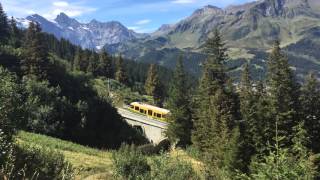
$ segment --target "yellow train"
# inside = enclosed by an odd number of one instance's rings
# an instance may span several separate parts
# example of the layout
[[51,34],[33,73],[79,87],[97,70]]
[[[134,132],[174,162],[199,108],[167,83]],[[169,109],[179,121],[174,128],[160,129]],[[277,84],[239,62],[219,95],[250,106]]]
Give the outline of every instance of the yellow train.
[[151,118],[152,118],[167,122],[167,118],[170,112],[169,110],[165,109],[150,105],[138,102],[134,102],[130,104],[131,111],[132,110],[141,114],[143,114]]

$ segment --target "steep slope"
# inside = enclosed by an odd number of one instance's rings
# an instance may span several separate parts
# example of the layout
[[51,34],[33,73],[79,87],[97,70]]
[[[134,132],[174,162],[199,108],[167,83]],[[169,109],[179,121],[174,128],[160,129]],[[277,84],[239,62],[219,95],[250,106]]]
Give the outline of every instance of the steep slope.
[[[275,39],[280,39],[284,48],[295,44],[295,51],[299,48],[299,53],[304,53],[305,49],[301,45],[307,40],[319,38],[320,16],[320,2],[317,0],[262,0],[237,6],[232,6],[222,9],[212,6],[206,6],[196,11],[189,17],[173,25],[165,25],[146,39],[130,41],[125,43],[120,43],[104,47],[112,53],[121,53],[135,60],[144,60],[155,61],[153,57],[159,57],[157,60],[159,64],[171,64],[167,61],[174,61],[179,54],[187,52],[187,63],[196,63],[190,61],[197,55],[201,56],[201,48],[207,38],[212,35],[212,30],[216,28],[220,29],[223,34],[226,45],[230,50],[230,57],[232,61],[229,62],[230,67],[233,69],[231,73],[237,76],[243,63],[247,61],[251,63],[252,68],[257,77],[263,77],[265,70],[265,63],[267,56],[266,52],[270,49],[272,44]],[[305,74],[308,70],[320,70],[318,64],[320,61],[320,56],[313,54],[303,58],[295,52],[291,52],[291,48],[287,48],[288,52],[298,74],[301,73]],[[190,71],[194,71],[200,67],[193,67]],[[306,68],[302,61],[309,65]],[[154,56],[159,53],[163,56]],[[315,46],[309,48],[316,49]],[[201,60],[197,64],[201,64]]]
[[117,43],[144,37],[147,35],[143,34],[138,34],[133,31],[128,29],[120,23],[115,21],[107,22],[105,23],[94,20],[88,23],[81,23],[74,19],[69,17],[66,14],[62,13],[57,16],[55,20],[50,21],[44,18],[39,15],[35,15],[29,16],[26,19],[20,18],[17,19],[21,26],[26,27],[28,21],[38,22],[41,26],[44,32],[50,33],[54,35],[59,38],[64,38],[69,40],[73,43],[81,46],[85,48],[94,49],[101,49],[104,45]]

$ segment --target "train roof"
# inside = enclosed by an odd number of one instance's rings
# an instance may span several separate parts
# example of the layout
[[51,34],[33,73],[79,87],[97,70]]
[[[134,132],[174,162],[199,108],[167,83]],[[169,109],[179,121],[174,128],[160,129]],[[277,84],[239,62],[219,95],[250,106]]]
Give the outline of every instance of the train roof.
[[143,106],[149,109],[153,110],[167,114],[171,112],[170,111],[166,109],[161,108],[151,105],[139,102],[135,102],[131,103],[131,105],[136,106]]

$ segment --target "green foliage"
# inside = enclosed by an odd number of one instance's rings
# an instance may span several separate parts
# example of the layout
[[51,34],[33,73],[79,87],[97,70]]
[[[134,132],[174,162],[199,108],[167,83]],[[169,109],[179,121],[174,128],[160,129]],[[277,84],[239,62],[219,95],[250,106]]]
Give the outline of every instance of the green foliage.
[[38,81],[32,78],[25,77],[23,80],[24,93],[25,97],[24,102],[25,117],[26,119],[23,123],[20,128],[26,129],[30,131],[58,136],[63,132],[65,116],[66,110],[70,104],[65,97],[59,97],[60,92],[60,88],[49,87],[49,83],[46,81]]
[[[263,107],[265,106],[264,101],[265,94],[261,83],[258,83],[255,87],[252,83],[251,73],[249,71],[249,66],[246,64],[244,67],[240,84],[240,89],[239,93],[240,101],[240,110],[243,121],[240,125],[241,137],[242,142],[243,140],[243,145],[241,148],[241,157],[243,161],[244,165],[243,170],[248,171],[248,166],[250,163],[252,156],[259,152],[263,151],[263,146],[264,148],[266,143],[264,138],[267,134],[263,133],[267,130],[266,125],[262,124],[261,121],[269,119],[265,116],[267,115],[266,111]],[[256,90],[253,89],[256,88]]]
[[138,150],[137,150],[135,146],[123,145],[118,151],[113,153],[113,159],[115,170],[115,175],[116,177],[130,180],[139,179],[145,179],[151,176],[150,175],[151,168],[147,161],[146,157]]
[[123,59],[121,56],[119,56],[116,61],[116,68],[115,79],[119,82],[123,84],[127,84],[128,82],[128,76],[124,68]]
[[99,55],[99,63],[97,71],[99,71],[96,73],[100,76],[103,76],[107,78],[113,78],[113,73],[114,75],[113,71],[114,71],[112,63],[112,59],[105,51],[101,51]]
[[320,134],[320,108],[319,110],[320,104],[320,84],[318,80],[316,78],[314,74],[310,74],[306,77],[306,81],[302,88],[302,91],[300,99],[303,117],[302,117],[305,123],[305,127],[309,137],[309,141],[308,146],[314,153],[320,153],[320,138],[319,140]]
[[301,124],[294,128],[296,133],[293,139],[293,146],[290,148],[282,148],[281,145],[282,144],[280,140],[276,140],[277,144],[273,147],[269,147],[269,154],[263,157],[262,159],[256,158],[252,161],[251,167],[251,171],[249,176],[243,176],[243,179],[282,179],[286,180],[293,179],[315,179],[318,173],[315,164],[316,156],[310,154],[304,144],[306,141],[306,132]]
[[18,29],[16,20],[12,17],[11,18],[9,22],[10,28],[10,36],[9,43],[12,47],[17,48],[21,47],[22,44],[21,41],[23,37],[23,35],[21,31],[21,30]]
[[44,40],[44,37],[41,31],[40,25],[35,23],[31,22],[28,29],[26,33],[26,39],[24,43],[24,55],[23,53],[24,58],[22,62],[21,61],[22,65],[21,69],[23,70],[25,76],[26,75],[34,75],[41,79],[43,79],[47,77],[47,73],[49,66],[48,54],[48,50]]
[[191,164],[190,163],[177,158],[173,158],[165,154],[160,155],[162,156],[155,157],[152,159],[152,163],[151,165],[152,169],[151,174],[151,179],[162,180],[174,179],[175,180],[195,180],[200,179],[196,173],[195,173]]
[[147,77],[145,84],[145,90],[146,94],[152,96],[154,101],[154,104],[158,106],[162,106],[163,98],[163,88],[161,83],[159,79],[158,73],[155,65],[153,64],[151,64],[148,72]]
[[192,179],[200,179],[193,169],[192,165],[188,162],[181,160],[177,158],[173,158],[168,155],[164,154],[157,156],[152,157],[149,161],[147,159],[140,150],[133,146],[123,145],[118,151],[113,153],[113,160],[115,169],[116,177],[120,179],[155,179],[160,180],[173,179],[177,180]]
[[0,5],[0,45],[2,45],[6,43],[8,39],[9,35],[9,27],[6,13],[5,13],[1,4]]
[[194,144],[203,154],[203,159],[207,166],[208,171],[210,178],[220,178],[219,172],[223,169],[227,171],[232,170],[231,166],[236,167],[236,156],[237,148],[233,143],[237,144],[238,134],[235,130],[235,120],[236,114],[234,111],[235,100],[233,96],[232,91],[228,82],[228,78],[225,72],[223,63],[227,60],[226,51],[223,45],[221,37],[217,30],[213,39],[209,39],[206,45],[206,53],[208,54],[208,58],[204,65],[204,71],[200,83],[199,89],[195,101],[196,101],[195,108],[195,116],[193,136],[192,140]]
[[191,144],[191,132],[193,127],[191,105],[191,98],[192,97],[188,96],[189,92],[189,85],[185,83],[187,82],[186,75],[183,64],[182,59],[179,59],[177,65],[171,84],[169,95],[168,104],[167,106],[171,113],[168,119],[169,123],[168,128],[166,132],[166,136],[168,137],[172,144],[177,143],[181,146],[185,147]]
[[[273,49],[269,57],[268,65],[268,69],[267,84],[270,103],[271,103],[269,107],[271,112],[273,115],[273,120],[278,121],[279,137],[280,136],[288,137],[285,144],[289,144],[290,140],[293,136],[293,128],[300,119],[298,112],[300,108],[299,101],[299,95],[300,95],[298,82],[297,84],[293,73],[288,62],[288,58],[283,54],[280,48],[280,44],[277,40],[274,45]],[[273,135],[269,138],[275,137],[275,127],[269,129],[273,129]]]
[[21,109],[22,111],[21,102],[21,97],[19,94],[20,90],[16,80],[16,77],[1,67],[0,68],[0,125],[0,170],[6,170],[10,169],[10,161],[12,160],[13,146],[13,136],[16,130],[16,124],[18,124],[21,119],[21,114],[22,116]]
[[65,161],[63,155],[55,151],[48,148],[45,148],[38,146],[21,145],[15,148],[15,157],[14,174],[16,174],[14,179],[18,179],[23,178],[51,180],[52,179],[73,179],[74,173],[71,165]]

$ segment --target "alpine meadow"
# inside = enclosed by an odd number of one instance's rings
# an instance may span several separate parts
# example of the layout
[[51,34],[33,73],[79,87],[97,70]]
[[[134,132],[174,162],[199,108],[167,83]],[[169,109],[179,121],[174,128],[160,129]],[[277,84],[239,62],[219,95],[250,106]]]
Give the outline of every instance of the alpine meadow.
[[42,0],[0,0],[0,179],[9,180],[222,180],[320,180],[320,0],[239,0],[229,1],[207,0],[161,0],[147,1],[113,0],[102,2],[98,0]]

